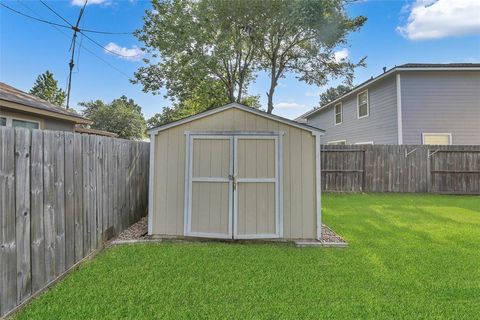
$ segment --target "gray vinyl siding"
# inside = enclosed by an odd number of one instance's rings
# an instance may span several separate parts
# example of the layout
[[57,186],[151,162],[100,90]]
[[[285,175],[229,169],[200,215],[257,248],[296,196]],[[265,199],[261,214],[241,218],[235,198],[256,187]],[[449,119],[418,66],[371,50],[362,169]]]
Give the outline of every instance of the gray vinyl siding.
[[480,144],[480,71],[429,71],[401,72],[402,106],[403,138],[403,144],[422,144],[422,132],[429,133],[452,133],[452,144]]
[[358,119],[357,114],[357,93],[348,96],[342,100],[343,110],[343,121],[340,125],[335,125],[334,114],[334,107],[330,106],[324,110],[314,114],[307,119],[307,124],[313,126],[326,130],[324,137],[322,135],[322,143],[326,145],[329,141],[346,140],[347,144],[352,144],[373,141],[374,144],[398,144],[397,121],[396,96],[396,85],[395,74],[368,86],[369,104],[369,116],[364,118]]

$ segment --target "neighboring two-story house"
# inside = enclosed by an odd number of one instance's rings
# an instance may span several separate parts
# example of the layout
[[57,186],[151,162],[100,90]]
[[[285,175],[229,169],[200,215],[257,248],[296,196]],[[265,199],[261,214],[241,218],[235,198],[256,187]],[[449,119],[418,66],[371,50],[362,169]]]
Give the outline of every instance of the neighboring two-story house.
[[357,86],[339,98],[325,105],[307,112],[295,120],[326,130],[322,139],[324,144],[448,144],[465,145],[480,144],[480,64],[461,63],[463,64],[406,64],[395,67]]

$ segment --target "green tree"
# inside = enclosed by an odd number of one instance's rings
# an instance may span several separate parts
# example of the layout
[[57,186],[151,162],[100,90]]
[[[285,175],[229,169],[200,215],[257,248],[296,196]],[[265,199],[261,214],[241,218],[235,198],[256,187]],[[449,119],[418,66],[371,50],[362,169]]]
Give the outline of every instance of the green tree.
[[366,18],[362,16],[350,18],[346,11],[347,0],[254,0],[250,1],[238,0],[173,0],[167,1],[153,0],[153,10],[146,12],[143,28],[135,34],[145,45],[147,50],[158,63],[146,59],[146,66],[140,68],[136,73],[136,82],[142,83],[145,91],[157,92],[161,89],[166,89],[167,96],[175,100],[183,101],[189,98],[197,83],[205,79],[222,82],[223,92],[229,102],[240,102],[259,70],[266,71],[270,77],[267,112],[273,112],[273,98],[279,79],[290,73],[295,74],[300,81],[321,86],[326,84],[331,78],[345,78],[348,84],[352,81],[355,67],[364,65],[364,59],[352,64],[348,59],[335,59],[335,49],[347,43],[346,39],[348,34],[357,30],[365,23]]
[[345,85],[341,84],[336,87],[331,87],[327,89],[324,93],[320,94],[320,101],[319,106],[323,106],[332,101],[333,101],[349,91],[354,87],[351,85]]
[[[228,99],[223,93],[223,85],[218,81],[201,81],[189,98],[174,104],[170,107],[165,107],[161,113],[157,113],[151,118],[147,120],[147,126],[149,128],[158,126],[180,119],[229,103]],[[258,109],[260,108],[259,96],[245,96],[240,102],[245,105]]]
[[116,133],[120,138],[129,139],[141,139],[145,137],[146,123],[142,113],[141,112],[141,107],[135,103],[133,99],[128,99],[125,95],[108,103],[108,104],[100,100],[79,103],[84,109],[82,112],[83,115],[93,121],[91,128]]
[[152,9],[146,12],[143,29],[136,32],[137,38],[145,44],[145,50],[152,55],[156,62],[146,59],[146,66],[140,68],[135,74],[135,82],[141,83],[145,91],[158,93],[161,88],[166,89],[167,96],[176,102],[185,101],[192,98],[192,92],[198,92],[199,83],[222,83],[222,88],[217,99],[227,102],[241,102],[249,84],[253,79],[253,72],[256,48],[248,24],[248,17],[245,6],[231,7],[228,2],[216,0],[178,0],[168,1],[152,0]]
[[58,87],[58,82],[54,78],[53,74],[48,70],[37,77],[33,87],[31,88],[30,93],[57,106],[63,106],[65,101],[66,95],[64,91]]
[[267,109],[268,114],[273,111],[273,98],[279,79],[283,78],[288,73],[295,74],[298,80],[319,86],[325,85],[330,78],[345,78],[347,83],[352,83],[354,69],[359,66],[364,66],[365,57],[356,63],[352,63],[347,59],[335,59],[335,49],[347,43],[346,38],[348,34],[357,30],[366,22],[366,17],[360,16],[351,18],[347,15],[346,8],[347,0],[270,0],[255,2],[256,7],[253,11],[262,16],[261,23],[256,29],[256,35],[260,40],[260,49],[261,69],[266,71],[270,77],[269,89],[267,93],[268,102]]

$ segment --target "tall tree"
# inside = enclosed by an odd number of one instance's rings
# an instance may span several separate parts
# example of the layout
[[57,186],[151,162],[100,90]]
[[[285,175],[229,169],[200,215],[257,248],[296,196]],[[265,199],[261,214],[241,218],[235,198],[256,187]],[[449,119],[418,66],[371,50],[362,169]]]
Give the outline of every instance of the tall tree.
[[66,95],[64,91],[58,87],[58,82],[54,78],[53,74],[47,70],[42,74],[38,76],[35,82],[33,87],[31,88],[30,93],[53,104],[57,106],[63,106],[65,101]]
[[141,107],[135,103],[133,99],[128,99],[125,95],[119,98],[114,100],[110,103],[106,103],[100,100],[79,103],[84,109],[82,112],[83,115],[93,121],[91,128],[101,130],[112,132],[118,134],[120,138],[129,139],[141,139],[145,136],[146,124],[145,120],[141,112]]
[[354,86],[341,84],[336,87],[331,87],[321,94],[320,95],[320,101],[319,106],[323,106],[332,101],[333,101],[349,91],[353,88],[353,87]]
[[143,42],[154,60],[146,60],[146,66],[142,67],[135,73],[136,81],[142,83],[145,91],[157,92],[162,88],[167,90],[167,96],[180,101],[188,99],[198,83],[204,80],[222,82],[225,98],[230,102],[240,102],[247,91],[249,85],[260,70],[266,71],[270,77],[267,112],[273,112],[273,100],[278,81],[288,73],[295,74],[300,81],[319,86],[325,85],[331,78],[345,78],[347,83],[352,81],[354,68],[365,64],[363,58],[357,63],[351,63],[347,58],[341,59],[335,57],[335,49],[346,44],[346,39],[348,34],[359,29],[367,19],[362,16],[350,18],[345,11],[348,0],[228,0],[153,0],[153,9],[146,14],[143,28],[135,34]]
[[261,68],[269,74],[270,78],[269,89],[267,93],[268,103],[267,112],[271,113],[274,107],[273,98],[279,79],[284,77],[288,73],[295,74],[300,81],[319,86],[325,85],[330,78],[345,78],[347,83],[352,83],[354,67],[363,66],[365,58],[361,59],[358,63],[351,63],[347,58],[341,59],[335,57],[335,49],[346,44],[346,38],[348,34],[359,29],[366,21],[366,17],[361,16],[352,18],[348,17],[345,7],[348,1],[342,0],[269,0],[255,2],[256,6],[254,11],[263,16],[261,23],[256,29],[256,35],[260,40]]
[[[164,108],[161,113],[157,113],[147,121],[147,127],[155,127],[180,119],[229,103],[228,99],[223,93],[223,84],[219,81],[201,81],[192,93],[191,92],[190,98],[174,103],[173,106]],[[260,108],[259,96],[248,96],[243,98],[240,102],[245,105],[258,109]]]
[[255,60],[256,44],[251,34],[252,30],[249,26],[249,17],[246,11],[246,6],[232,6],[227,2],[220,0],[177,0],[167,1],[153,0],[152,5],[153,9],[146,12],[143,28],[136,32],[136,36],[146,45],[145,49],[154,59],[159,58],[159,62],[146,59],[146,66],[140,68],[135,74],[135,82],[140,82],[143,86],[145,91],[151,91],[156,93],[163,88],[167,90],[167,96],[178,102],[189,99],[197,86],[203,81],[213,81],[222,83],[222,99],[228,102],[241,102],[246,92],[247,87],[252,80]]

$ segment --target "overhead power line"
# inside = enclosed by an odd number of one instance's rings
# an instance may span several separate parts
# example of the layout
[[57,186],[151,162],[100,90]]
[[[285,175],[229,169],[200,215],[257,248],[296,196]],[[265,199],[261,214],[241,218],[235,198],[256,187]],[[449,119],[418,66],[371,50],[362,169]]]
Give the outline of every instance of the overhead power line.
[[1,2],[0,1],[0,5],[6,8],[7,9],[12,11],[18,14],[31,19],[44,23],[52,25],[69,29],[71,29],[71,27],[69,26],[56,23],[42,19],[34,17],[19,11],[12,8],[8,6]]
[[133,34],[133,32],[115,32],[101,31],[95,30],[83,29],[84,28],[80,29],[82,32],[94,33],[98,34],[115,35],[122,35]]
[[[35,17],[25,13],[17,10],[7,5],[0,1],[0,5],[5,8],[15,13],[30,19],[47,24],[69,29],[72,29],[73,27],[67,20],[67,25],[57,23],[40,18]],[[79,28],[82,32],[99,34],[112,35],[130,35],[134,33],[132,32],[114,32],[98,30],[87,29]]]
[[[41,0],[41,3],[61,19],[69,25],[65,25],[46,20],[32,9],[20,0],[17,0],[20,4],[32,12],[36,17],[27,14],[12,8],[0,2],[0,5],[9,10],[27,18],[50,25],[66,37],[71,39],[71,44],[70,48],[71,54],[71,58],[69,64],[69,74],[66,88],[67,94],[67,104],[66,106],[68,109],[69,105],[71,86],[74,63],[73,59],[75,55],[77,33],[82,33],[82,38],[85,37],[104,50],[116,55],[123,57],[131,58],[131,56],[125,56],[116,52],[109,50],[84,33],[85,32],[104,34],[131,34],[131,32],[112,32],[83,29],[78,27],[85,10],[86,6],[88,0],[85,0],[85,3],[80,12],[75,27],[71,24],[51,7]],[[77,65],[78,63],[80,51],[83,47],[83,49],[104,63],[108,66],[127,78],[130,79],[130,76],[95,53],[84,45],[82,46],[82,40],[78,48],[77,61]],[[72,29],[74,32],[73,37],[71,37],[61,30],[59,27],[67,29]]]
[[[126,73],[98,55],[87,47],[87,46],[83,45],[82,48],[90,54],[98,59],[102,62],[128,79],[130,79],[131,76]],[[43,17],[37,13],[30,7],[22,1],[18,0],[19,3],[34,14],[35,15],[40,18],[43,19]],[[64,32],[60,29],[54,25],[52,25],[53,28],[67,38],[71,39],[71,36]]]
[[[71,24],[64,18],[48,5],[42,0],[39,1],[52,12],[58,17],[66,23],[72,27],[74,26]],[[81,11],[81,13],[83,13],[84,7],[86,6],[84,6]],[[87,2],[86,0],[85,3]]]
[[89,36],[87,35],[82,31],[80,31],[81,34],[90,41],[99,47],[110,53],[111,53],[120,57],[129,58],[133,58],[139,56],[137,55],[133,56],[129,56],[121,54],[117,52],[111,50],[107,48]]

